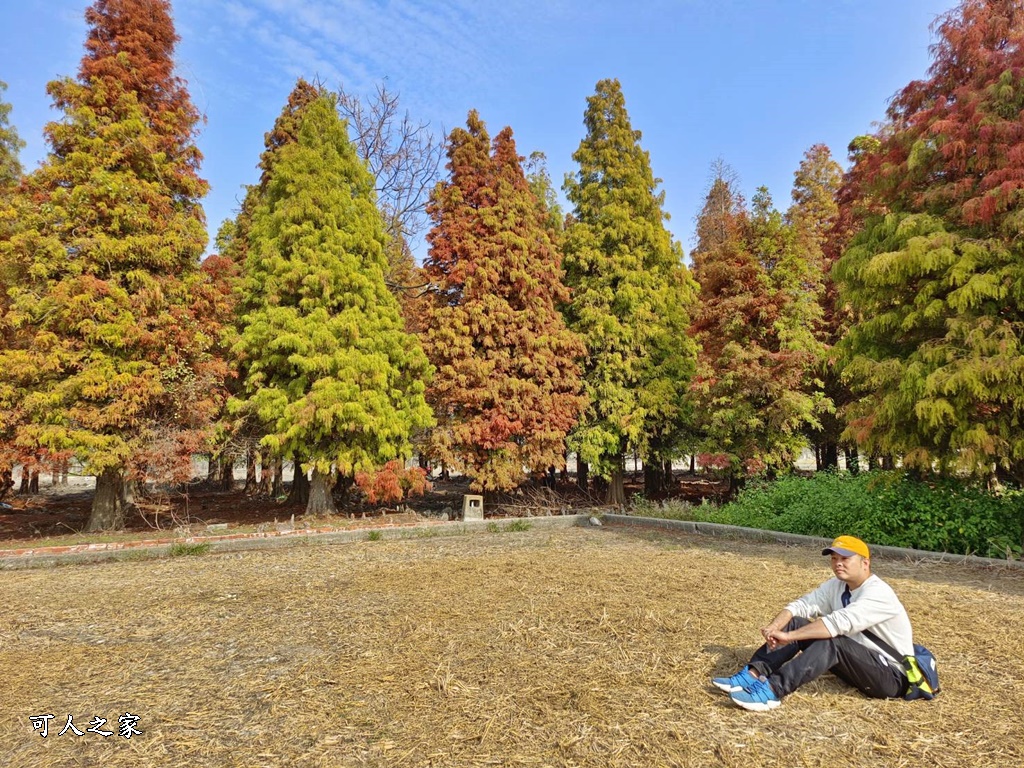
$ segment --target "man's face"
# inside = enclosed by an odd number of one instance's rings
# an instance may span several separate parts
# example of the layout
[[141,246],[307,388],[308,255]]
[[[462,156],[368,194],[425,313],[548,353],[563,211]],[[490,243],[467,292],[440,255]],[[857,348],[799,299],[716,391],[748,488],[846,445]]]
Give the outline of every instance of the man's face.
[[848,584],[859,586],[870,574],[868,560],[859,555],[843,556],[836,553],[830,553],[830,562],[832,570],[838,579]]

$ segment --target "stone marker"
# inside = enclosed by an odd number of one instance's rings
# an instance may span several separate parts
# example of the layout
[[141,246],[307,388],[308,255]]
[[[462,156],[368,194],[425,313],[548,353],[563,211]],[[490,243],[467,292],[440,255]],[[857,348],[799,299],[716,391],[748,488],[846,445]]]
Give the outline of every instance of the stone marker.
[[478,520],[482,521],[484,519],[483,512],[483,495],[464,495],[463,506],[463,521]]

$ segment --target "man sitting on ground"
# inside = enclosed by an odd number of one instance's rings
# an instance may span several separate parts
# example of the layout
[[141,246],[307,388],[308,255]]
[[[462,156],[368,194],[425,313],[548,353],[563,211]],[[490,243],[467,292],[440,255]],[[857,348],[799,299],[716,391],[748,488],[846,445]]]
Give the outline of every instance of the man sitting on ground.
[[879,577],[871,573],[869,548],[862,540],[851,536],[840,536],[821,553],[829,556],[834,576],[813,591],[790,603],[760,632],[766,642],[753,655],[748,665],[731,677],[712,679],[713,684],[730,694],[733,702],[750,711],[766,711],[778,707],[784,697],[828,671],[872,698],[901,698],[907,687],[907,678],[901,660],[889,655],[863,633],[869,630],[902,654],[913,654],[913,635],[908,615],[892,588]]

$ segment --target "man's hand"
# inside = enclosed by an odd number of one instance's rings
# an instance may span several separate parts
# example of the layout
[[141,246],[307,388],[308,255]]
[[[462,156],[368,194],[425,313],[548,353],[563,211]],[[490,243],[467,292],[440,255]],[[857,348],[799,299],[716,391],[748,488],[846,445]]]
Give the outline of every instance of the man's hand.
[[787,626],[793,617],[791,613],[787,610],[783,610],[767,625],[760,629],[761,634],[768,646],[769,650],[773,650],[780,645],[790,642],[788,639],[782,642],[778,640],[780,634],[787,635],[782,630]]
[[763,633],[769,649],[773,651],[779,647],[787,644],[792,641],[788,632],[773,628],[767,627],[768,633]]

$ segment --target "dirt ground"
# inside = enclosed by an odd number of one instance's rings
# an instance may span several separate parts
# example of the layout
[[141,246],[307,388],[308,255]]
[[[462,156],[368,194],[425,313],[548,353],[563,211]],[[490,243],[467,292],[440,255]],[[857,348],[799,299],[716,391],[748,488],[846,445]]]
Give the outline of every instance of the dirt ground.
[[[150,495],[139,500],[139,513],[128,516],[123,537],[161,536],[187,528],[192,533],[201,532],[206,525],[227,524],[232,529],[251,529],[294,519],[303,525],[304,507],[282,498],[270,498],[246,494],[243,482],[236,482],[236,489],[228,492],[197,482],[183,491]],[[46,477],[40,485],[40,493],[33,495],[8,495],[4,500],[8,505],[0,508],[0,548],[26,542],[61,543],[58,537],[75,539],[86,527],[93,496],[90,478],[72,477],[68,486],[52,485]],[[454,518],[461,512],[463,494],[470,493],[467,480],[456,478],[449,480],[435,479],[429,492],[396,505],[369,505],[355,493],[346,503],[341,503],[337,517],[317,520],[316,525],[352,526],[376,524],[444,515]],[[567,513],[601,506],[602,500],[598,495],[582,493],[572,479],[558,481],[553,489],[538,485],[524,488],[516,494],[500,495],[489,494],[485,499],[485,515],[489,517],[538,516]],[[681,476],[675,479],[672,495],[699,503],[705,497],[715,497],[723,492],[723,486],[701,477]],[[633,494],[642,491],[642,478],[630,476],[626,493]]]
[[1024,766],[1024,666],[1019,629],[1024,626],[1024,579],[1019,571],[876,559],[876,570],[894,586],[911,614],[916,634],[938,657],[944,692],[933,702],[871,701],[828,675],[788,697],[780,709],[761,715],[740,710],[708,682],[711,676],[735,672],[759,642],[757,630],[787,599],[815,587],[829,572],[817,550],[607,527],[533,528],[527,530],[383,540],[14,571],[1,578],[0,667],[4,716],[0,721],[0,763],[11,768],[193,766],[365,766],[458,768],[462,766],[759,766]]

